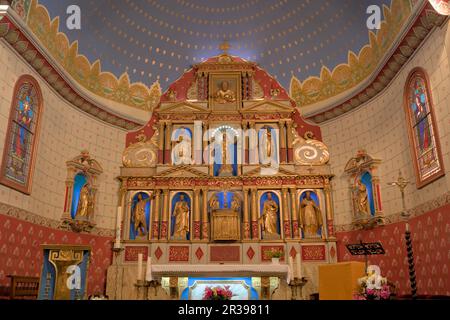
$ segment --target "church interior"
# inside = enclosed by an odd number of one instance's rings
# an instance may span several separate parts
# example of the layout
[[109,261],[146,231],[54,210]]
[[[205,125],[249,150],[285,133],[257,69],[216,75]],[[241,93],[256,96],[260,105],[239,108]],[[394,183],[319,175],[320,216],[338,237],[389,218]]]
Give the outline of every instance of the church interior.
[[0,0],[0,299],[81,300],[377,300],[444,299],[450,298],[450,0],[247,0],[210,1],[198,0],[99,0],[95,1],[49,0]]

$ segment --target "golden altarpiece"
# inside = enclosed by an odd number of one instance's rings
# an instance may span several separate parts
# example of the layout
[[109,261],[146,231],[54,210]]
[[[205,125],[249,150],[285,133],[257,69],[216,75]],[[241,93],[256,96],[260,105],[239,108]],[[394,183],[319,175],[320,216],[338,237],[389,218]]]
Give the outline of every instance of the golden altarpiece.
[[[120,195],[114,260],[108,271],[107,294],[114,299],[135,299],[139,293],[135,285],[140,272],[138,260],[151,257],[152,275],[162,285],[148,299],[182,298],[183,292],[189,291],[187,297],[194,299],[194,291],[211,277],[219,277],[233,281],[240,277],[251,277],[251,284],[245,284],[255,290],[257,298],[288,299],[290,292],[286,281],[292,268],[286,269],[290,256],[300,262],[302,275],[308,279],[303,295],[317,291],[317,265],[325,263],[335,263],[337,254],[333,228],[333,208],[328,148],[321,142],[320,128],[304,121],[296,108],[295,103],[273,77],[253,63],[225,53],[194,66],[168,88],[146,126],[136,132],[128,133],[120,177]],[[271,254],[275,251],[282,251],[279,268],[272,268]],[[193,286],[189,279],[194,278],[200,279]]]

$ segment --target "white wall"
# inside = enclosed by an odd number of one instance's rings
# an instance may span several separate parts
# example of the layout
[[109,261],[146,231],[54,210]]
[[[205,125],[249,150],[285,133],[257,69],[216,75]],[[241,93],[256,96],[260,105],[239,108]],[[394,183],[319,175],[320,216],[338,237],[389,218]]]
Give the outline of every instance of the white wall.
[[[322,131],[324,142],[330,147],[332,172],[336,175],[333,181],[335,209],[335,225],[345,225],[351,222],[352,212],[347,178],[344,174],[344,168],[348,160],[355,155],[359,147],[365,148],[373,157],[382,159],[380,170],[382,200],[383,210],[385,215],[401,212],[401,200],[398,188],[387,186],[388,182],[396,180],[400,168],[404,174],[413,184],[406,188],[406,199],[407,207],[412,208],[450,191],[450,71],[449,66],[450,46],[450,28],[448,22],[445,26],[434,31],[422,46],[404,66],[388,87],[377,96],[357,109],[322,125]],[[419,190],[415,187],[415,175],[409,142],[403,102],[404,86],[410,71],[416,67],[421,67],[426,70],[430,78],[431,91],[443,155],[446,176]]]
[[0,201],[11,205],[51,219],[59,220],[63,212],[65,190],[66,168],[65,162],[79,154],[82,149],[88,149],[92,157],[99,161],[105,171],[99,179],[98,205],[95,219],[98,227],[113,229],[115,224],[115,208],[117,200],[118,183],[114,180],[119,174],[119,168],[121,164],[121,156],[125,146],[125,136],[126,132],[94,119],[71,105],[57,95],[41,78],[33,69],[15,54],[4,42],[0,40],[0,154],[3,154],[8,121],[13,93],[13,89],[17,79],[24,74],[30,74],[39,82],[44,100],[44,106],[41,121],[40,137],[37,143],[36,165],[32,185],[32,195],[28,196],[4,186],[0,184]]

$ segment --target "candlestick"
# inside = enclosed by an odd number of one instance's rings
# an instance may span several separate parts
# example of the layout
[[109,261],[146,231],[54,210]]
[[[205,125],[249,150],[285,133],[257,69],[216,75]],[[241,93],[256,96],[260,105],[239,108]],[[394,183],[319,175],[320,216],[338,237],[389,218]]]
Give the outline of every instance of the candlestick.
[[294,264],[292,256],[289,256],[289,266],[291,274],[295,277],[295,273]]
[[296,257],[296,272],[297,270],[295,277],[301,279],[302,277],[301,265],[300,260],[300,255],[301,254],[297,253],[295,259]]
[[143,255],[144,254],[140,253],[138,255],[138,268],[137,279],[139,280],[143,280],[142,277],[143,260]]
[[119,248],[120,247],[121,233],[121,229],[122,211],[122,207],[119,206],[117,212],[116,231],[116,238],[114,246],[115,248]]
[[148,256],[147,261],[146,272],[146,276],[145,280],[149,282],[153,280],[152,276],[151,263],[151,258],[152,257]]

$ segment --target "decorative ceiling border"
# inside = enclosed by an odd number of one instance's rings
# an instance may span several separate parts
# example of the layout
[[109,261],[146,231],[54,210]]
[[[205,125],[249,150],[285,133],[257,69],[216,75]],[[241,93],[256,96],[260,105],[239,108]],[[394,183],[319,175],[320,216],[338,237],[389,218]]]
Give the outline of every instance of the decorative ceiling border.
[[[437,13],[429,2],[426,0],[413,21],[385,61],[383,65],[379,67],[378,71],[375,71],[370,81],[352,96],[344,98],[345,100],[333,106],[328,106],[322,110],[316,113],[312,111],[305,115],[305,110],[300,109],[305,118],[312,121],[317,124],[330,120],[354,109],[373,98],[385,88],[386,88],[401,68],[409,59],[434,28],[441,26],[446,21],[448,17]],[[333,82],[332,78],[328,78],[326,83],[328,86]],[[296,94],[291,91],[291,96]],[[376,44],[371,40],[372,45]],[[360,63],[355,65],[360,67]],[[360,57],[362,52],[365,48],[360,52]],[[291,82],[291,90],[293,89]],[[310,110],[314,109],[311,106]],[[371,39],[375,40],[372,36]]]
[[142,124],[117,115],[105,110],[105,108],[85,97],[67,78],[62,70],[58,70],[54,63],[30,37],[24,33],[19,23],[15,17],[16,13],[11,10],[8,6],[0,6],[0,39],[4,39],[21,57],[27,61],[34,70],[42,76],[45,81],[65,99],[70,103],[89,114],[103,121],[126,130],[134,130],[142,126]]
[[161,96],[161,89],[158,80],[149,88],[144,83],[130,83],[129,74],[123,73],[118,79],[112,72],[101,71],[101,62],[98,58],[92,64],[86,56],[78,52],[78,41],[70,42],[65,33],[59,31],[60,17],[55,17],[52,21],[46,6],[39,4],[39,0],[13,0],[11,6],[25,22],[30,30],[39,41],[40,43],[73,79],[79,83],[83,88],[100,97],[128,106],[148,111],[152,111],[158,104]]

